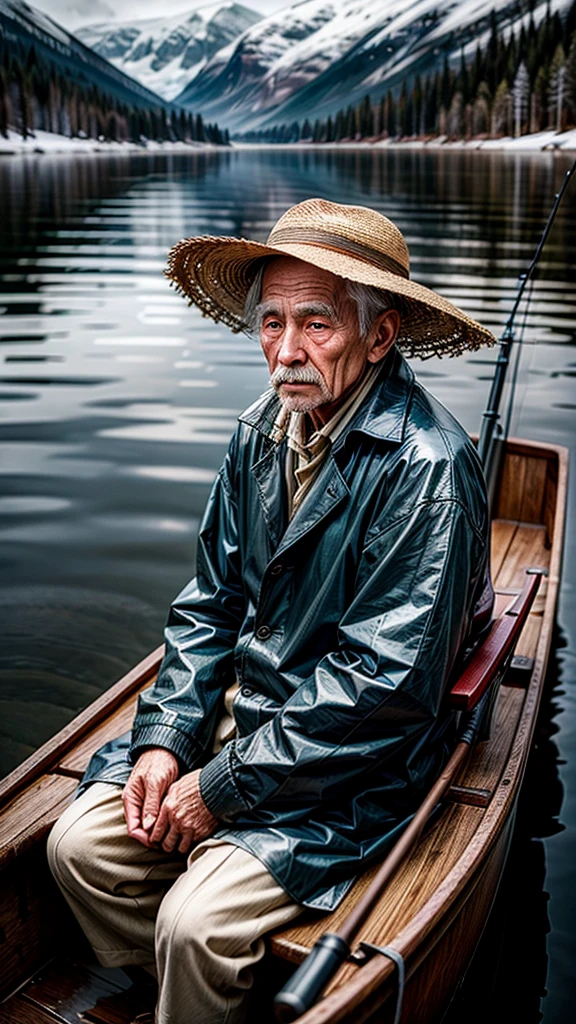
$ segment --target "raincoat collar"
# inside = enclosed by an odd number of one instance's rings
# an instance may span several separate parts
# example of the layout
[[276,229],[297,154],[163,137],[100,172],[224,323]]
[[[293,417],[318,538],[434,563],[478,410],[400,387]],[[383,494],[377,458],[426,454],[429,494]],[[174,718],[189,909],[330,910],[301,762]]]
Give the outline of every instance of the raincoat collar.
[[[414,373],[395,345],[383,361],[382,369],[366,399],[335,444],[334,452],[341,447],[352,432],[360,432],[372,437],[393,443],[401,443],[404,437],[405,425],[414,384]],[[279,399],[271,387],[250,407],[240,415],[239,420],[256,429],[273,441],[273,428],[278,413]]]

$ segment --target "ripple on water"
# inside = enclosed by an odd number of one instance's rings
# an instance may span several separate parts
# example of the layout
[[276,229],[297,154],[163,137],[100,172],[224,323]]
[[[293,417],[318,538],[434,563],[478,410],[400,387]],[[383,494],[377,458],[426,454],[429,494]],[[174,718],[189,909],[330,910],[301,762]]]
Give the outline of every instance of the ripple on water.
[[71,507],[72,501],[62,498],[38,495],[17,495],[12,496],[0,496],[0,515],[31,514],[58,512]]
[[134,466],[125,468],[127,473],[148,478],[182,483],[212,484],[217,474],[216,470],[190,466]]

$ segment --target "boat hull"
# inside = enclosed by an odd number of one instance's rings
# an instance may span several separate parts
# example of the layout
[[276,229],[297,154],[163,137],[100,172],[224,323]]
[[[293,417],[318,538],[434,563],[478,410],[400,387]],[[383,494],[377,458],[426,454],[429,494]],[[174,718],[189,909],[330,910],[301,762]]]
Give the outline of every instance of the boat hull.
[[[564,449],[521,441],[509,441],[493,522],[492,568],[500,609],[514,600],[531,565],[545,565],[548,571],[516,649],[524,660],[523,670],[508,674],[500,691],[491,739],[477,745],[439,815],[398,870],[362,928],[359,939],[379,945],[392,945],[404,958],[407,974],[402,1019],[407,1024],[430,1024],[440,1019],[468,966],[483,931],[501,879],[512,834],[517,804],[541,698],[553,631],[562,552],[568,457]],[[20,1020],[20,1008],[35,1000],[35,1020],[44,1021],[37,982],[29,980],[40,967],[69,949],[80,950],[81,937],[50,877],[45,860],[45,840],[50,827],[69,802],[91,755],[102,743],[130,728],[138,692],[153,681],[163,655],[160,648],[107,692],[0,784],[0,928],[4,938],[0,970],[0,999],[9,999],[0,1008],[0,1022]],[[396,995],[396,968],[390,959],[377,954],[365,964],[349,963],[342,968],[319,1004],[299,1019],[302,1024],[393,1020]],[[287,965],[300,963],[321,933],[337,929],[374,875],[368,871],[331,916],[303,918],[269,940],[270,955]],[[85,988],[85,1001],[76,1004],[79,1013],[89,1009],[93,982]],[[51,985],[73,985],[59,966]],[[97,1020],[125,1020],[103,1014]]]

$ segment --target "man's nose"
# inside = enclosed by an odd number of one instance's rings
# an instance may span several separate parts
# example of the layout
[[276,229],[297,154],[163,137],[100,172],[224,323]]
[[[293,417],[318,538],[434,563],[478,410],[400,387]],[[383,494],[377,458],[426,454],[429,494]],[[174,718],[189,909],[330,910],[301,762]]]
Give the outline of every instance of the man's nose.
[[287,323],[283,332],[280,346],[277,356],[277,361],[283,365],[287,366],[300,365],[306,362],[307,356],[306,352],[302,344],[302,339],[301,332],[296,324]]

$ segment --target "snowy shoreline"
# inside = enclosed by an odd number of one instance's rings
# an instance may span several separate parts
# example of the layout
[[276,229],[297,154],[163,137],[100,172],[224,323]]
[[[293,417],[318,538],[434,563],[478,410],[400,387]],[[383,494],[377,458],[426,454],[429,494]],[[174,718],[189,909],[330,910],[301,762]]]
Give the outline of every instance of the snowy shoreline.
[[517,137],[488,138],[450,141],[445,137],[437,137],[430,139],[383,140],[372,142],[367,141],[320,143],[305,142],[281,143],[252,143],[232,141],[231,145],[236,149],[271,148],[285,148],[297,150],[309,149],[320,150],[365,149],[371,150],[388,149],[409,149],[450,151],[475,150],[490,151],[563,152],[576,151],[576,128],[568,131],[559,133],[553,130]]
[[88,155],[93,154],[136,154],[191,153],[208,151],[221,151],[229,147],[218,146],[208,142],[160,142],[149,140],[145,145],[127,141],[119,142],[75,137],[73,138],[41,130],[37,130],[25,140],[18,132],[8,130],[8,138],[0,137],[0,156],[12,156],[70,154]]
[[0,136],[0,156],[12,156],[52,154],[140,154],[187,153],[228,149],[283,148],[298,150],[395,149],[439,150],[444,151],[480,150],[486,152],[565,152],[576,151],[576,129],[560,133],[551,130],[517,138],[479,139],[451,141],[441,137],[427,140],[420,139],[367,141],[329,143],[254,143],[232,142],[230,147],[217,146],[211,143],[189,142],[163,142],[149,141],[144,145],[131,142],[100,141],[95,139],[72,138],[39,130],[25,139],[17,132],[9,131],[7,140]]

